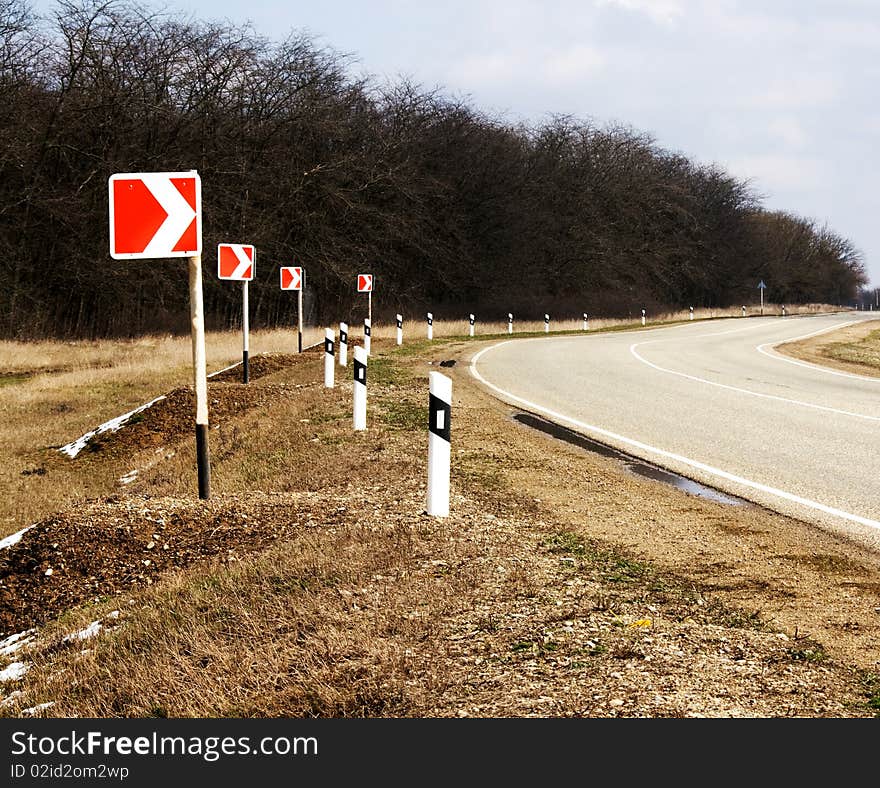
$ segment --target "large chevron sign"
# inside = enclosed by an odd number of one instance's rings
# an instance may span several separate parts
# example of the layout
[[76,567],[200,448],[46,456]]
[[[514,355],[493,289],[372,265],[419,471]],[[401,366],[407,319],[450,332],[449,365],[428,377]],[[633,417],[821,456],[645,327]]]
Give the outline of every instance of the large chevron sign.
[[201,254],[201,181],[196,171],[155,173],[118,173],[111,176],[109,182],[110,256],[116,259],[188,257]]

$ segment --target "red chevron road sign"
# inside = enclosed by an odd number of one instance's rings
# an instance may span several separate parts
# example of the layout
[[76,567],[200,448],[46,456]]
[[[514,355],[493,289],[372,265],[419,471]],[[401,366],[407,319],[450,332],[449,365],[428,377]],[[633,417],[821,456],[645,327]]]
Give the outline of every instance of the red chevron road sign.
[[110,255],[115,259],[127,259],[188,257],[201,254],[201,181],[196,171],[154,173],[116,173],[109,178],[109,219]]
[[254,279],[255,248],[251,245],[235,244],[218,244],[218,278],[228,280],[237,280],[242,281]]
[[302,290],[302,267],[280,267],[280,285],[282,290]]

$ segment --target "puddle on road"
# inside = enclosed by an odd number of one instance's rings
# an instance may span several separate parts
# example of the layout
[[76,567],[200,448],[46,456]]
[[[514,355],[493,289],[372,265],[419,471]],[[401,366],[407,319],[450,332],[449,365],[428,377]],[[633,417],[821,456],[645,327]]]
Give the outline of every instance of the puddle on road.
[[670,471],[665,470],[584,436],[572,430],[528,413],[516,413],[513,419],[519,423],[601,456],[619,460],[631,473],[670,485],[685,492],[720,503],[733,506],[742,506],[750,503],[743,499],[732,496]]

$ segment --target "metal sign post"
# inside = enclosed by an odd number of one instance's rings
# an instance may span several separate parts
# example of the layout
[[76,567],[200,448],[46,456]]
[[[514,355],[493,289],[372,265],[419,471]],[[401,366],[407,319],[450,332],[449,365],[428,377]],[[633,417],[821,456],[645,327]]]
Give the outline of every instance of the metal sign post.
[[763,317],[764,311],[764,290],[766,289],[766,285],[762,279],[758,284],[758,288],[760,293],[760,305],[761,303],[760,313]]
[[298,291],[298,352],[302,353],[303,320],[302,293],[305,277],[305,270],[301,267],[280,267],[280,286],[282,290],[294,290]]
[[243,338],[242,351],[242,382],[246,384],[249,383],[249,308],[248,285],[248,280],[244,280],[242,284],[242,302],[243,306],[242,323]]
[[303,340],[303,293],[305,276],[305,272],[303,270],[301,286],[298,291],[298,352],[302,354]]

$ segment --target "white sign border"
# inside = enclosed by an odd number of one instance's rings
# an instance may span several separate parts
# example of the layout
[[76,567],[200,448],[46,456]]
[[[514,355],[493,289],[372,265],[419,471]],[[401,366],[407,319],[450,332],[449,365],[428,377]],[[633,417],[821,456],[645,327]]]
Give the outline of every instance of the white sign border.
[[[256,249],[254,245],[250,244],[238,244],[225,242],[223,243],[218,243],[217,252],[217,273],[218,279],[226,281],[252,281],[255,277],[256,255]],[[223,247],[239,247],[244,249],[250,248],[253,252],[251,260],[251,277],[245,277],[223,276],[220,272],[220,249]]]
[[[146,259],[162,259],[183,257],[187,258],[202,254],[202,201],[201,178],[196,170],[180,172],[166,172],[114,173],[108,180],[109,212],[109,228],[110,254],[111,258],[119,260]],[[142,252],[120,253],[114,251],[115,244],[113,183],[118,180],[133,180],[138,179],[146,182],[161,176],[169,180],[173,178],[194,178],[196,183],[196,208],[195,212],[197,241],[197,251],[169,252],[158,257]]]

